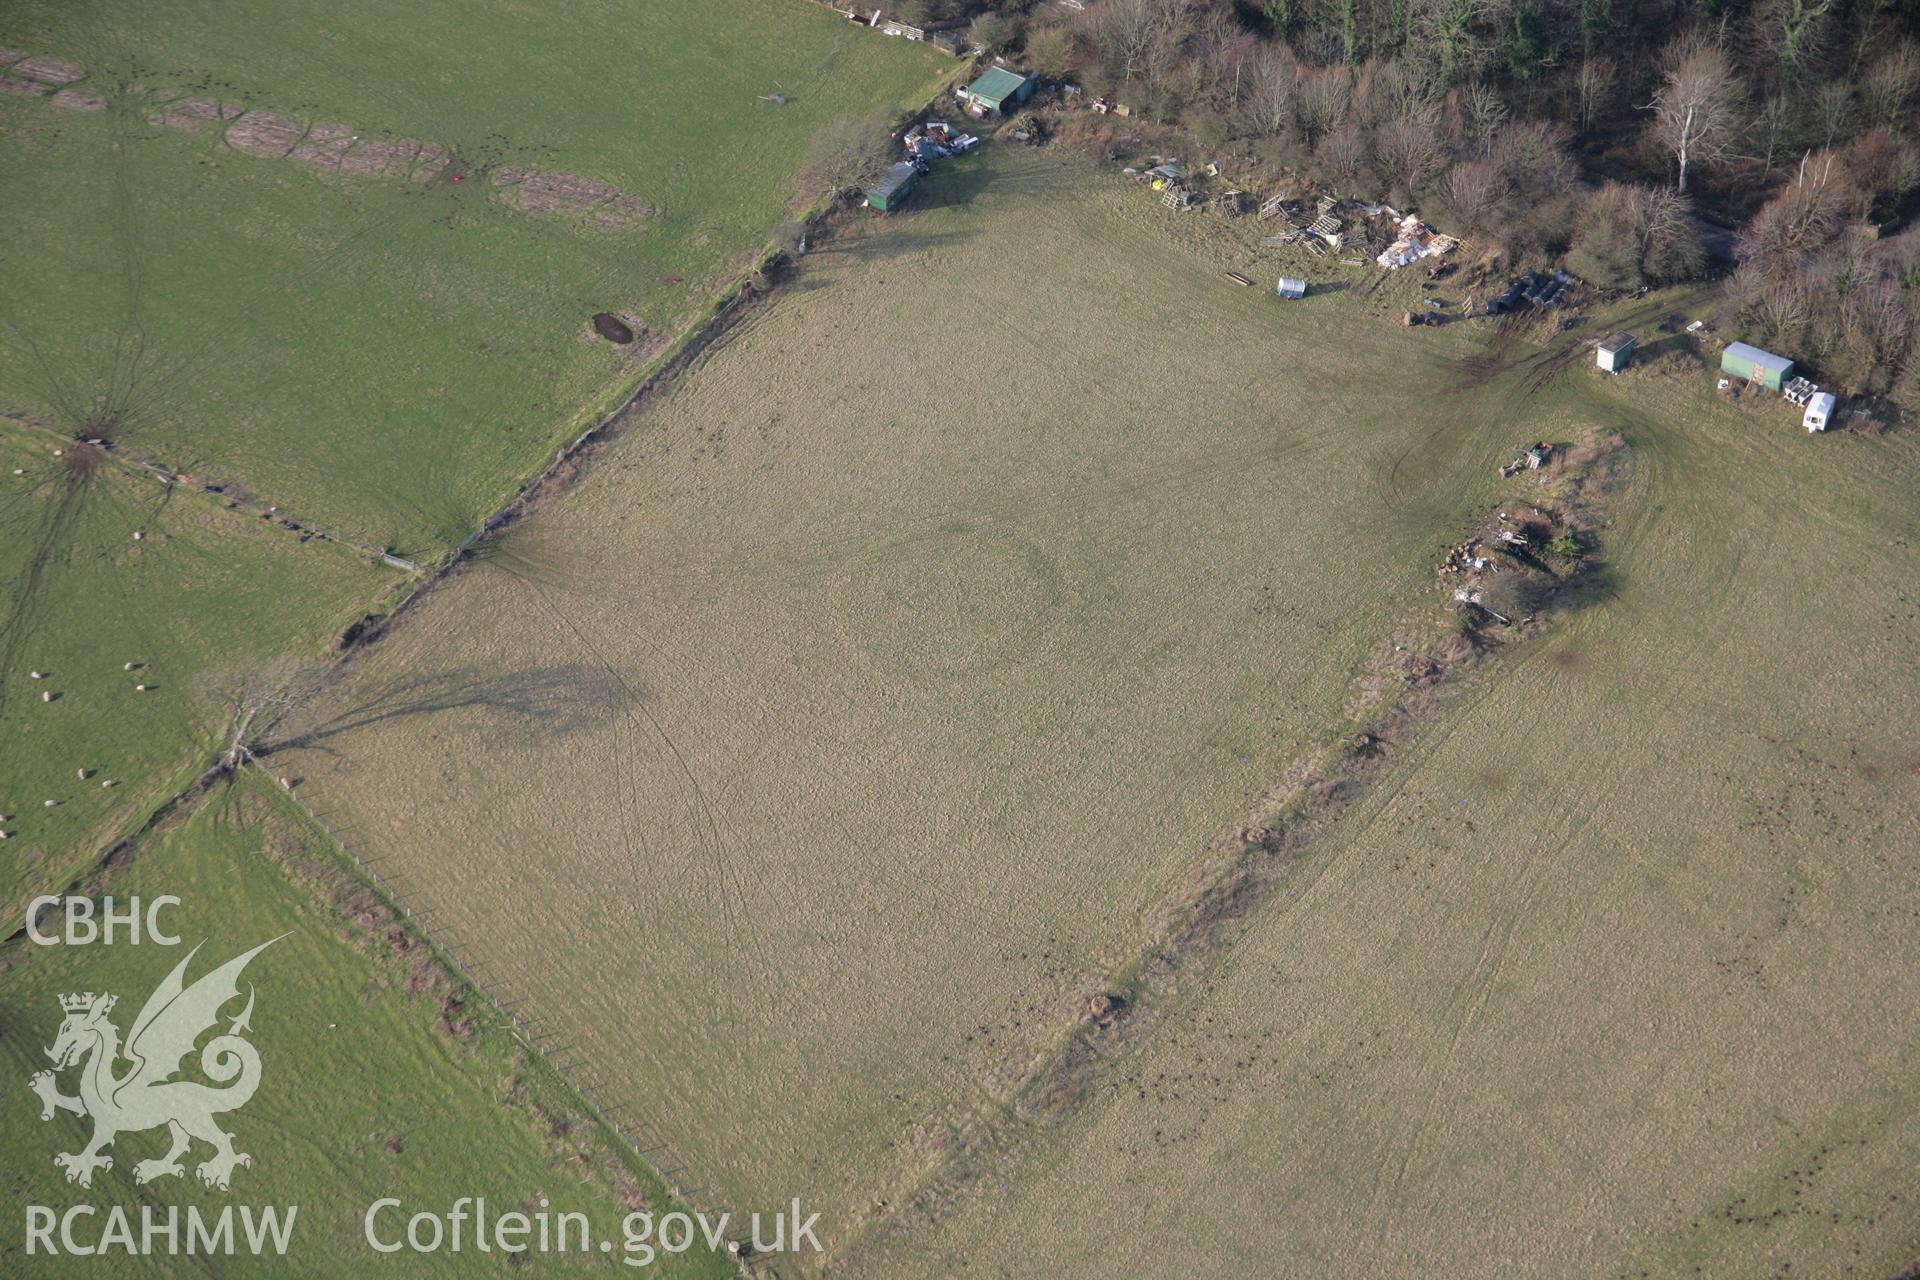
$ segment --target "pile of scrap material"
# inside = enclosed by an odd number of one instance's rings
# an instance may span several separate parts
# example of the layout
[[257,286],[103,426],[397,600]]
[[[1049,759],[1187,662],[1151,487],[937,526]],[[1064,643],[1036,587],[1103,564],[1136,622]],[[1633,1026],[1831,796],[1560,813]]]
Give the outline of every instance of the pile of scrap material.
[[1537,470],[1544,466],[1553,454],[1553,444],[1544,441],[1525,447],[1512,461],[1500,468],[1500,475],[1504,478],[1512,476],[1522,470]]
[[934,160],[963,153],[978,144],[979,139],[972,134],[956,134],[946,121],[930,120],[923,126],[917,125],[908,131],[903,140],[908,159],[921,172],[926,172]]
[[1513,281],[1502,295],[1487,302],[1486,313],[1490,315],[1516,310],[1527,304],[1549,307],[1560,306],[1565,300],[1572,278],[1562,271],[1552,275],[1528,271]]
[[1438,257],[1456,248],[1457,241],[1452,237],[1435,232],[1415,215],[1408,214],[1397,222],[1398,237],[1375,259],[1379,265],[1388,269],[1399,269],[1425,257]]
[[1043,122],[1030,111],[1015,121],[1011,136],[1015,140],[1033,146],[1043,145],[1047,140],[1047,133]]
[[1482,572],[1500,572],[1500,565],[1482,554],[1482,540],[1474,536],[1451,548],[1436,571],[1439,576],[1470,574]]

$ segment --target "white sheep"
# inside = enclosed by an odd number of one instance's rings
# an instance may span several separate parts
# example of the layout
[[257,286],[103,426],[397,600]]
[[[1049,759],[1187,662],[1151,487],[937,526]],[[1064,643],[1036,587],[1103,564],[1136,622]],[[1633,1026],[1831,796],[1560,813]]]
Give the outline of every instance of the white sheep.
[[143,539],[143,533],[137,530],[133,532],[133,540],[140,541]]
[[54,799],[48,799],[43,802],[43,807],[50,808],[57,806],[58,801]]
[[42,693],[43,702],[50,703],[54,700],[54,693],[51,691],[47,691]]
[[77,774],[80,780],[87,780],[91,771],[83,767],[77,770]]
[[123,665],[123,670],[129,672],[134,671],[139,665],[138,663],[129,661]]
[[35,680],[45,679],[45,673],[36,670],[30,672],[30,677]]
[[148,691],[148,685],[141,683],[135,686],[136,691],[143,692]]
[[102,788],[110,788],[118,785],[115,779],[103,779],[100,784]]

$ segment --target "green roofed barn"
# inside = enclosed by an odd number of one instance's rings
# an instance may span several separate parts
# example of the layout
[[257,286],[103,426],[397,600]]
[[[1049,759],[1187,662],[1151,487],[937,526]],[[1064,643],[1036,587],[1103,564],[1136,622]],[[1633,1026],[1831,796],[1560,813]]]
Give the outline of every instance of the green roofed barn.
[[919,174],[912,163],[900,162],[890,167],[868,192],[866,202],[869,207],[891,213],[906,199],[916,184]]
[[1721,371],[1730,378],[1748,381],[1778,392],[1786,380],[1792,376],[1794,362],[1790,359],[1773,354],[1741,342],[1733,342],[1723,351]]
[[1018,73],[1002,67],[991,67],[959,95],[974,115],[1005,114],[1027,101],[1036,87],[1037,77]]

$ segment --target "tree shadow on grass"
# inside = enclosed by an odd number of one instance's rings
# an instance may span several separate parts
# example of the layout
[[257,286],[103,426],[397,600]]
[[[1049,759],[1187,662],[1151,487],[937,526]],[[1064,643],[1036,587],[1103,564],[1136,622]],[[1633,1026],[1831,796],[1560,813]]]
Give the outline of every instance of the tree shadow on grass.
[[486,713],[501,732],[542,739],[560,739],[623,715],[642,694],[599,664],[566,664],[507,674],[483,674],[472,671],[407,676],[362,692],[348,706],[314,723],[293,724],[254,748],[257,756],[288,749],[337,750],[328,743],[393,721],[475,710]]

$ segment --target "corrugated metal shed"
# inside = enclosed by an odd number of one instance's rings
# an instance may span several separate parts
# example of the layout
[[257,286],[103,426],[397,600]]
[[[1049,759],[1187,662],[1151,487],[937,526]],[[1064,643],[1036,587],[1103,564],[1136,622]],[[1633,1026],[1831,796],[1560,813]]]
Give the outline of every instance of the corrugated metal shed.
[[1277,286],[1277,293],[1283,297],[1295,299],[1302,298],[1306,295],[1307,285],[1303,279],[1289,278],[1284,277],[1279,279]]
[[968,87],[963,96],[983,109],[1002,112],[1025,101],[1032,94],[1035,83],[1035,77],[1022,75],[1003,67],[990,67]]
[[912,190],[919,176],[915,166],[905,161],[892,165],[877,183],[869,190],[866,202],[869,207],[889,212],[898,207]]
[[1754,382],[1770,390],[1780,390],[1785,380],[1791,376],[1795,363],[1791,360],[1741,342],[1735,342],[1728,345],[1723,354],[1720,370],[1728,376]]

